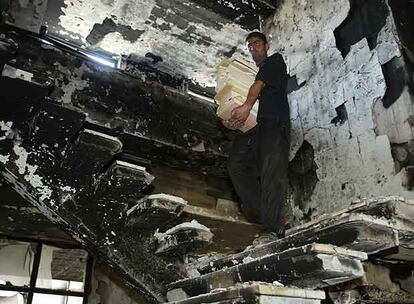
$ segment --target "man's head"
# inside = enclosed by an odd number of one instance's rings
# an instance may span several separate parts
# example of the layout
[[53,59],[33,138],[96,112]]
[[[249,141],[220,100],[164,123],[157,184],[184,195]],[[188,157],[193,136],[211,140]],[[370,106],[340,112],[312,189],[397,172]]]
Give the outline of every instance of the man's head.
[[263,61],[267,56],[267,52],[269,48],[269,43],[268,45],[266,37],[263,33],[257,32],[250,32],[246,38],[246,42],[248,50],[251,55],[252,59],[255,61],[256,65],[258,65],[263,62]]

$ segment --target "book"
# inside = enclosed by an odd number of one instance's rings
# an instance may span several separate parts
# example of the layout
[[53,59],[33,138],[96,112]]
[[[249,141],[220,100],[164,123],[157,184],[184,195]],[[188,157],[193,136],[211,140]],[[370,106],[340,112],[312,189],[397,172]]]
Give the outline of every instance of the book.
[[225,85],[231,85],[239,90],[244,92],[243,95],[246,96],[251,85],[254,81],[256,75],[258,71],[257,67],[246,59],[239,57],[235,57],[237,58],[223,60],[219,65],[217,71],[216,84],[216,90],[217,94]]
[[[217,115],[224,120],[229,120],[231,116],[231,111],[236,107],[243,104],[247,97],[250,87],[253,83],[258,70],[256,66],[246,59],[241,57],[235,57],[233,58],[223,60],[219,65],[217,70],[216,87],[216,93],[215,99],[219,106],[217,110]],[[254,127],[257,123],[258,102],[256,102],[251,111],[250,114],[245,123],[240,129],[241,131],[245,132]]]
[[[217,110],[217,114],[220,118],[224,120],[228,120],[231,118],[231,114],[232,110],[238,106],[242,105],[245,100],[245,97],[241,95],[233,89],[235,88],[230,85],[225,85],[215,97],[215,100],[218,102],[219,106]],[[251,111],[245,123],[240,129],[242,132],[246,132],[252,128],[257,125],[257,118],[256,120],[257,115],[258,103],[256,102]]]

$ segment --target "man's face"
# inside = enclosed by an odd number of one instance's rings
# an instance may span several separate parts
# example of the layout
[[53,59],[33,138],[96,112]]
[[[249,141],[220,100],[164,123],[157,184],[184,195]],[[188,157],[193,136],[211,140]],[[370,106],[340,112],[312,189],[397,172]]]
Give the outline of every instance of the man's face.
[[259,65],[267,56],[267,52],[269,48],[269,46],[266,42],[266,45],[263,40],[257,37],[252,37],[248,39],[247,43],[247,47],[250,54],[256,65]]

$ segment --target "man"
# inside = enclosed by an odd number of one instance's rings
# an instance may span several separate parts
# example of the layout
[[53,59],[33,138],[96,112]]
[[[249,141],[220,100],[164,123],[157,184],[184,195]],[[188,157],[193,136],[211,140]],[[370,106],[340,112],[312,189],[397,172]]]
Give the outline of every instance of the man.
[[230,120],[222,123],[229,129],[238,129],[244,124],[254,103],[260,98],[257,120],[257,126],[245,133],[240,132],[234,139],[228,162],[228,171],[236,191],[241,199],[261,220],[263,234],[276,233],[279,238],[284,236],[285,229],[284,216],[284,209],[287,187],[287,176],[289,145],[289,132],[290,128],[289,109],[287,98],[287,77],[286,66],[282,56],[277,53],[268,57],[267,53],[269,46],[265,35],[259,32],[252,32],[247,36],[246,41],[249,53],[259,69],[254,82],[249,90],[247,98],[243,105],[237,107],[232,111]]

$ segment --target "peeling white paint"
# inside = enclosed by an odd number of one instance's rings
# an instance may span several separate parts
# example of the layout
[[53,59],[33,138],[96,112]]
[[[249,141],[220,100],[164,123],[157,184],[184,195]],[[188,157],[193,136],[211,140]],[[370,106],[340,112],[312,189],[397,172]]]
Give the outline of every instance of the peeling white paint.
[[393,21],[392,14],[387,18],[385,26],[382,29],[378,35],[377,40],[377,44],[376,48],[378,56],[379,62],[382,64],[384,64],[391,60],[392,58],[401,56],[401,52],[398,43],[398,36],[395,29]]
[[46,11],[48,1],[44,0],[20,0],[16,1],[11,1],[10,8],[7,14],[7,22],[25,30],[37,33],[39,32],[40,27],[43,23],[44,18]]
[[[266,32],[272,36],[271,42],[272,50],[281,52],[286,59],[290,75],[296,75],[300,83],[306,82],[303,87],[289,95],[292,127],[291,160],[305,139],[311,144],[314,150],[314,157],[318,168],[316,173],[319,180],[311,197],[308,208],[314,208],[313,216],[341,209],[349,205],[351,201],[361,197],[400,195],[410,198],[414,196],[414,192],[407,191],[404,187],[404,172],[395,173],[394,162],[391,153],[390,142],[405,142],[414,138],[412,127],[408,124],[414,112],[411,97],[407,90],[389,109],[384,109],[381,100],[386,90],[386,83],[382,73],[381,64],[400,54],[391,16],[379,35],[377,48],[371,51],[365,38],[351,47],[350,51],[344,59],[337,48],[333,31],[346,18],[349,11],[349,0],[295,0],[285,2],[265,26]],[[348,119],[344,124],[335,126],[330,121],[337,116],[335,108],[343,104],[347,110]],[[300,218],[303,213],[309,211],[295,208],[294,213]]]
[[[67,6],[63,10],[63,14],[60,18],[60,25],[65,29],[63,34],[76,34],[87,44],[86,38],[91,31],[95,23],[101,24],[106,18],[112,18],[117,15],[116,23],[129,26],[133,29],[143,31],[143,33],[135,43],[124,39],[119,32],[108,33],[96,46],[110,53],[120,55],[127,55],[131,54],[145,61],[145,54],[149,52],[162,57],[163,61],[156,64],[157,69],[176,75],[181,75],[194,80],[203,85],[213,87],[215,86],[215,67],[223,59],[222,54],[230,50],[236,45],[239,49],[239,53],[244,47],[244,39],[247,32],[236,24],[221,24],[222,29],[216,29],[201,23],[194,23],[188,20],[185,29],[173,24],[169,31],[157,28],[152,24],[169,24],[170,22],[155,15],[156,20],[149,20],[153,9],[160,9],[155,0],[124,1],[115,1],[110,6],[102,4],[100,0],[83,1],[77,0],[73,1],[65,0]],[[194,35],[194,43],[178,38],[190,28],[194,31],[189,36]],[[197,43],[197,39],[202,39],[208,36],[211,40],[210,46]],[[184,15],[180,17],[187,19]]]
[[212,239],[213,235],[209,228],[199,223],[195,220],[190,221],[192,222],[186,222],[175,226],[169,229],[163,233],[159,233],[158,230],[154,233],[154,237],[155,237],[160,240],[165,239],[163,240],[168,239],[168,236],[173,234],[181,230],[200,230],[206,232],[210,235]]
[[23,175],[26,171],[26,167],[28,154],[27,152],[24,148],[17,145],[14,145],[13,150],[16,156],[17,154],[18,158],[15,162],[16,166],[17,164],[19,174]]
[[[72,101],[72,96],[75,91],[79,91],[89,87],[89,83],[88,80],[81,79],[83,74],[85,70],[88,69],[84,63],[78,68],[76,68],[71,72],[66,68],[61,65],[57,62],[53,64],[55,64],[62,73],[64,75],[71,80],[66,83],[60,79],[63,82],[60,86],[64,94],[61,98],[61,102],[65,104],[70,104]],[[55,86],[59,87],[58,79],[55,80]]]
[[6,121],[8,122],[2,121],[0,121],[0,131],[3,131],[1,132],[5,134],[3,136],[0,132],[0,141],[5,139],[8,138],[9,135],[13,133],[12,129],[13,123],[12,121]]
[[146,196],[138,201],[136,204],[127,211],[127,216],[128,216],[136,210],[140,208],[143,202],[147,201],[152,200],[166,201],[173,202],[178,206],[179,206],[183,207],[187,205],[187,200],[186,202],[183,198],[170,195],[161,193],[163,194],[154,194]]
[[32,82],[33,74],[29,72],[13,67],[7,64],[5,64],[2,72],[2,76],[3,76],[16,79],[20,79],[28,82]]
[[381,100],[377,100],[373,106],[373,115],[375,118],[375,130],[378,135],[387,135],[391,143],[402,143],[407,142],[414,138],[414,128],[410,122],[410,118],[414,116],[414,111],[412,98],[407,87],[406,87],[399,99],[388,108],[385,108]]

